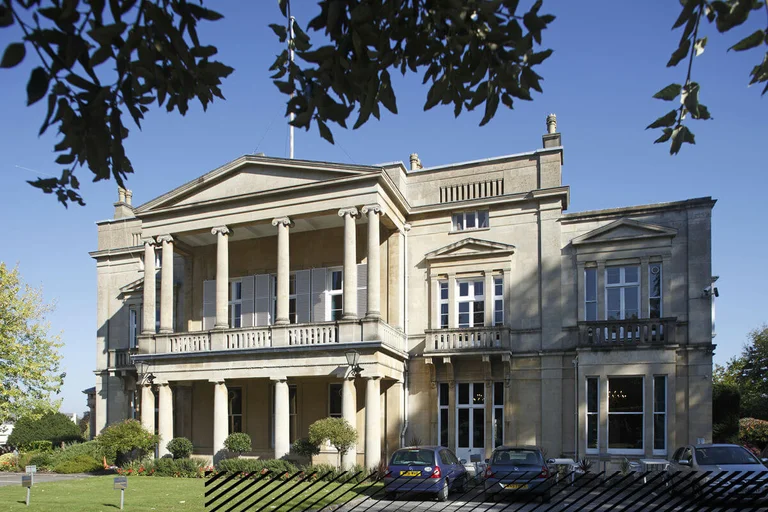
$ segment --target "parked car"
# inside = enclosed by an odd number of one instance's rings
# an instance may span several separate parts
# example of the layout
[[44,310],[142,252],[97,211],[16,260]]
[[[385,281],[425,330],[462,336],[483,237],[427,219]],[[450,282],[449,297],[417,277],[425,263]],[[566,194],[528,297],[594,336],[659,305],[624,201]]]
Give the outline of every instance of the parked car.
[[554,483],[554,478],[549,478],[552,472],[540,449],[536,447],[520,446],[522,447],[504,446],[494,450],[486,468],[484,482],[484,498],[496,501],[505,495],[522,493],[539,495],[544,503],[549,502],[552,487]]
[[464,460],[459,460],[453,452],[447,448],[440,446],[420,446],[400,449],[393,454],[389,462],[387,475],[384,479],[385,492],[388,497],[394,498],[401,493],[434,493],[439,501],[445,501],[450,491],[457,490],[462,493],[467,491],[469,479]]
[[[750,496],[764,499],[768,492],[768,468],[748,450],[741,446],[730,444],[706,444],[702,445],[689,445],[679,448],[674,454],[667,470],[670,474],[673,484],[675,477],[679,478],[690,472],[705,472],[710,471],[713,473],[690,487],[693,494],[703,494],[707,497],[734,498]],[[733,472],[744,473],[753,473],[738,482],[734,482],[740,475],[733,476]],[[727,483],[721,486],[719,484],[727,479]],[[692,481],[696,479],[696,476],[688,478]],[[755,476],[758,480],[753,483]]]

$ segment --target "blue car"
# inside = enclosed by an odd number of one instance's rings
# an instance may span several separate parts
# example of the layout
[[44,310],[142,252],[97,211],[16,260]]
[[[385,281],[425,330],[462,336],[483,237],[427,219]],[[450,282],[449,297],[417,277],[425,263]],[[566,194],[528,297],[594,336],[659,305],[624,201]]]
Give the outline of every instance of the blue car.
[[553,479],[549,477],[552,473],[544,458],[543,453],[536,447],[513,447],[503,446],[494,450],[484,474],[484,501],[489,500],[495,501],[505,495],[526,494],[539,495],[544,503],[549,503]]
[[397,494],[406,493],[432,493],[436,495],[438,501],[445,501],[450,491],[457,490],[462,493],[467,491],[469,478],[462,461],[458,459],[452,451],[442,446],[426,446],[424,447],[410,447],[397,450],[391,457],[388,467],[388,472],[384,479],[386,495],[390,498],[396,498]]

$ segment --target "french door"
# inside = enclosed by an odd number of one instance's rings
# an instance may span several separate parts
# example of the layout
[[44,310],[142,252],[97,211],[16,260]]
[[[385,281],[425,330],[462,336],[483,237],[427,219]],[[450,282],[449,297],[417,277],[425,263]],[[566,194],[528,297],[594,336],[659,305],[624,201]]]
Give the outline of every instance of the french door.
[[461,459],[465,459],[469,463],[472,455],[479,455],[482,461],[485,450],[485,383],[457,383],[456,394],[457,399],[456,412],[456,454]]

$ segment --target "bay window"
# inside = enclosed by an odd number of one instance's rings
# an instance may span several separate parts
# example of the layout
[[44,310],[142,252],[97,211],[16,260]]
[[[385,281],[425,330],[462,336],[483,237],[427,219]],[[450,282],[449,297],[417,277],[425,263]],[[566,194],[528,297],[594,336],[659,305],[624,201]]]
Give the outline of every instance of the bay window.
[[642,454],[644,449],[644,377],[608,377],[608,450],[615,453]]
[[462,281],[458,281],[458,328],[476,327],[484,326],[485,313],[484,280]]

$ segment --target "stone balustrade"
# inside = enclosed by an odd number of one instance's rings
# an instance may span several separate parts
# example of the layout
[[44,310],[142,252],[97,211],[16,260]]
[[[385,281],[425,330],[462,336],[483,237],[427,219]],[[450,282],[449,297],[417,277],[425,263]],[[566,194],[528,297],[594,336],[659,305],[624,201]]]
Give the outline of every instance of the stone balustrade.
[[505,327],[478,327],[476,328],[463,328],[430,330],[426,331],[426,342],[425,353],[448,352],[474,350],[509,349],[509,329]]
[[131,368],[134,366],[130,356],[137,353],[137,349],[134,348],[130,349],[124,348],[126,349],[112,349],[108,351],[108,368],[113,368],[117,369],[126,368]]
[[579,322],[579,346],[598,346],[602,347],[625,346],[631,346],[645,344],[672,344],[676,342],[676,317],[666,318],[596,321],[588,322]]
[[318,345],[339,343],[339,329],[335,322],[330,323],[289,325],[288,330],[288,344],[292,346],[299,345]]
[[228,349],[250,349],[272,347],[272,341],[271,331],[269,327],[259,327],[257,328],[250,328],[227,331],[225,334],[225,347]]

